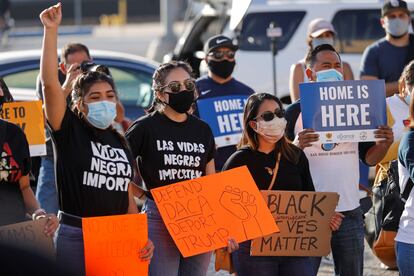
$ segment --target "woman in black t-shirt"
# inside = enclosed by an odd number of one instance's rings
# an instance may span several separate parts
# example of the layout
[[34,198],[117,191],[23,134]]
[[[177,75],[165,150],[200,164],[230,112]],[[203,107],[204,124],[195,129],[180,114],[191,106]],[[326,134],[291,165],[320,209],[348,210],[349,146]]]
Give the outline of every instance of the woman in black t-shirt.
[[[43,51],[41,59],[41,75],[44,88],[45,113],[52,135],[56,155],[55,162],[61,224],[57,237],[57,261],[70,270],[75,275],[84,275],[84,254],[81,217],[91,217],[137,213],[137,207],[133,198],[131,180],[133,176],[132,159],[126,140],[111,127],[116,115],[117,95],[113,80],[104,70],[82,72],[76,80],[72,91],[73,110],[67,108],[65,93],[60,85],[56,71],[57,65],[57,37],[58,29],[62,16],[60,3],[43,11],[40,16],[44,29]],[[149,240],[147,245],[136,254],[145,261],[151,259],[154,247]]]
[[[29,174],[31,168],[29,148],[24,132],[17,126],[4,120],[0,119],[0,226],[17,223],[25,221],[28,214],[35,220],[45,216],[48,220],[44,229],[46,235],[52,236],[58,227],[58,222],[57,217],[53,214],[46,214],[45,210],[41,209],[30,186]],[[0,77],[0,114],[2,116],[3,104],[7,102],[12,102],[13,98],[4,80]]]
[[[147,213],[148,217],[149,236],[154,243],[156,248],[153,259],[150,264],[150,276],[177,275],[206,275],[210,259],[211,253],[202,254],[186,258],[182,257],[174,242],[170,236],[150,193],[151,189],[202,176],[215,173],[214,159],[215,149],[214,138],[208,124],[189,114],[196,95],[195,82],[192,76],[192,69],[187,63],[179,61],[163,64],[153,74],[153,88],[155,95],[153,107],[149,110],[149,114],[135,121],[125,135],[130,144],[134,159],[138,160],[139,171],[143,180],[143,185],[137,193],[141,196],[145,193],[147,198],[143,208]],[[233,249],[234,241],[229,239],[229,250]]]
[[[276,178],[271,190],[314,191],[314,188],[307,158],[302,150],[290,143],[284,135],[286,123],[282,104],[278,98],[270,94],[262,93],[250,96],[244,110],[244,127],[242,139],[238,149],[227,161],[222,170],[226,170],[245,165],[246,164],[260,190],[268,190],[271,183],[272,177],[276,173]],[[281,275],[296,276],[317,275],[314,271],[315,261],[312,257],[250,257],[250,240],[240,244],[240,249],[232,254],[233,263],[238,276],[261,275],[269,275],[276,276]],[[340,226],[336,220],[331,223],[333,229]],[[275,166],[278,161],[279,167]]]

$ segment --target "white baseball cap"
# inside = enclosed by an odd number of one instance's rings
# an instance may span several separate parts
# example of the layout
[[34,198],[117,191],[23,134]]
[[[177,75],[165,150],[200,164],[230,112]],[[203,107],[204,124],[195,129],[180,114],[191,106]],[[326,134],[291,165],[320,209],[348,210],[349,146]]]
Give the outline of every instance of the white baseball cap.
[[328,21],[322,18],[318,18],[311,21],[308,26],[308,36],[310,36],[313,38],[317,37],[324,33],[328,31],[333,33],[336,34],[336,32],[332,24]]

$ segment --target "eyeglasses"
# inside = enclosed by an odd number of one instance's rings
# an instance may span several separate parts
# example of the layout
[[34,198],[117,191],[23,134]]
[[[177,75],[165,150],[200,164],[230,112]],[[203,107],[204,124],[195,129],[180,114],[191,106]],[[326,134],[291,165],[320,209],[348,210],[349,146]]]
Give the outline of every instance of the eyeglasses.
[[257,118],[260,118],[267,122],[272,120],[276,117],[275,116],[279,118],[284,118],[285,114],[285,111],[283,109],[279,109],[274,112],[268,111],[267,111],[260,115],[255,118],[257,121]]
[[235,55],[235,51],[231,50],[227,50],[229,51],[214,51],[208,54],[208,56],[213,57],[215,59],[220,60],[224,58],[225,55],[228,59],[234,59]]
[[186,90],[190,91],[194,91],[196,87],[195,81],[192,79],[187,79],[182,82],[182,83],[178,81],[172,81],[166,85],[161,87],[161,89],[168,87],[172,93],[179,93],[181,90],[181,85],[183,84]]

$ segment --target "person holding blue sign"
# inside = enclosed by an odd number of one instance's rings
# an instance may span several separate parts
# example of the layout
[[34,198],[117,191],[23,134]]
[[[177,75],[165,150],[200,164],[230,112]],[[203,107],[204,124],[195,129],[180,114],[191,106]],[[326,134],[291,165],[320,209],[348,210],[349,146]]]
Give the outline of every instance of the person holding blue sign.
[[215,160],[216,171],[220,171],[225,162],[228,158],[236,149],[236,144],[240,141],[242,130],[243,108],[248,97],[255,92],[251,88],[232,77],[233,70],[236,64],[235,60],[235,56],[238,46],[234,45],[231,39],[223,35],[219,35],[210,38],[205,44],[204,49],[206,55],[205,60],[208,66],[208,75],[200,78],[196,81],[199,94],[197,101],[197,108],[194,114],[209,124],[213,132],[217,149],[217,154]]
[[[244,124],[243,136],[238,149],[225,163],[223,170],[228,170],[233,168],[247,165],[248,168],[260,190],[315,191],[309,168],[309,163],[303,151],[291,143],[285,136],[286,121],[282,103],[278,98],[273,95],[265,93],[250,95],[245,108],[243,124]],[[313,269],[313,258],[309,257],[287,256],[250,256],[251,241],[247,241],[240,244],[239,249],[232,254],[232,259],[238,276],[248,276],[252,275],[261,276],[269,275],[312,276],[317,274]],[[331,220],[330,227],[334,230],[339,228],[342,218],[335,215]]]
[[[364,229],[363,224],[363,213],[360,207],[359,198],[359,160],[371,166],[380,162],[387,152],[393,141],[393,133],[391,128],[387,126],[379,126],[374,133],[377,142],[320,143],[319,136],[313,129],[304,129],[301,110],[304,110],[300,100],[286,108],[286,117],[288,122],[287,135],[298,146],[303,149],[309,161],[311,174],[316,191],[331,192],[337,192],[340,196],[339,202],[336,211],[344,217],[340,228],[332,234],[331,244],[336,274],[343,276],[363,276]],[[311,82],[338,81],[343,81],[343,72],[342,63],[339,55],[331,45],[323,44],[309,52],[306,59],[306,73]]]

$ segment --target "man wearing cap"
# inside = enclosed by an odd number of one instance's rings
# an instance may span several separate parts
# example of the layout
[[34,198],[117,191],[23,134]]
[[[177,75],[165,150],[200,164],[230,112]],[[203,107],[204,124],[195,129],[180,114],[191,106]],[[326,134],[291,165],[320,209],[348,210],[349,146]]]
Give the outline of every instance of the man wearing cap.
[[235,65],[235,54],[238,48],[229,37],[218,35],[209,39],[204,46],[205,57],[205,61],[208,66],[208,75],[202,77],[197,80],[197,85],[199,96],[196,103],[197,107],[195,114],[208,123],[212,129],[215,137],[216,146],[218,150],[215,160],[216,170],[220,171],[225,162],[232,153],[236,151],[236,146],[241,137],[243,122],[243,109],[247,98],[255,92],[249,87],[233,78],[232,75]]
[[[309,22],[307,33],[307,43],[310,51],[320,45],[324,44],[328,44],[334,47],[336,32],[332,24],[328,21],[322,18],[316,18]],[[299,84],[303,82],[310,82],[305,72],[306,68],[305,63],[305,57],[296,63],[291,65],[290,72],[289,81],[289,85],[291,101],[294,102],[298,100],[300,95],[299,88]],[[342,61],[343,69],[343,74],[344,80],[353,80],[354,76],[352,70],[350,66],[347,62]]]
[[375,42],[365,49],[361,62],[360,73],[360,79],[365,80],[369,80],[384,79],[386,83],[386,93],[387,97],[391,96],[398,92],[398,80],[404,67],[410,60],[414,59],[414,36],[408,33],[411,17],[410,12],[407,7],[407,2],[400,0],[386,1],[382,8],[381,24],[386,33],[385,37]]

